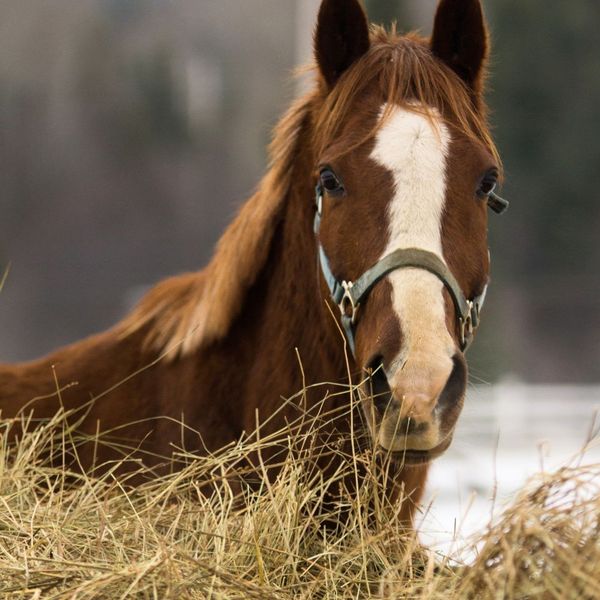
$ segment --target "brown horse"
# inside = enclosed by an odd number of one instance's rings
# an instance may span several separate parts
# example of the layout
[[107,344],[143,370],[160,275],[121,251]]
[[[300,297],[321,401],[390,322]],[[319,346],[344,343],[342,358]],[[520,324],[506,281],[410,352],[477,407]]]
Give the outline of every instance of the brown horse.
[[[448,448],[463,402],[467,373],[464,352],[475,328],[488,279],[487,205],[500,211],[503,205],[492,191],[500,175],[500,164],[487,127],[483,93],[488,37],[479,0],[441,0],[431,40],[370,27],[358,0],[322,0],[315,37],[315,89],[297,101],[275,129],[269,172],[220,240],[213,259],[203,271],[171,278],[157,285],[124,320],[110,330],[57,351],[39,361],[0,367],[0,406],[4,417],[32,411],[35,418],[48,419],[61,405],[69,411],[93,401],[80,427],[87,433],[118,428],[130,422],[126,437],[140,441],[146,451],[165,456],[181,438],[181,419],[200,435],[203,448],[212,451],[254,429],[257,419],[277,414],[268,427],[275,430],[287,421],[281,399],[312,383],[366,379],[354,423],[365,422],[374,446],[403,459],[395,477],[418,502],[430,461]],[[348,401],[348,396],[331,396],[325,408],[335,410]],[[92,454],[84,448],[80,457],[84,465],[92,465]],[[186,442],[200,449],[198,439]],[[93,459],[102,461],[102,448]]]

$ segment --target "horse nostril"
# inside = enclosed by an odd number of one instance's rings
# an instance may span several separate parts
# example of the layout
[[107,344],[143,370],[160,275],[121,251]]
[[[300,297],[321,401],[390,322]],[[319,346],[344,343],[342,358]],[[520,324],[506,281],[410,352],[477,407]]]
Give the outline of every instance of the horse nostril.
[[399,433],[407,436],[410,435],[417,435],[426,433],[429,428],[429,423],[425,422],[420,423],[409,417],[405,417],[400,423],[398,429]]
[[451,373],[438,399],[438,405],[443,409],[449,409],[455,406],[463,397],[466,389],[467,373],[466,365],[463,357],[456,354],[453,358],[454,365]]
[[370,374],[370,378],[367,384],[370,388],[370,392],[374,405],[378,411],[382,414],[386,411],[392,398],[392,395],[384,369],[381,356],[370,362],[367,370]]

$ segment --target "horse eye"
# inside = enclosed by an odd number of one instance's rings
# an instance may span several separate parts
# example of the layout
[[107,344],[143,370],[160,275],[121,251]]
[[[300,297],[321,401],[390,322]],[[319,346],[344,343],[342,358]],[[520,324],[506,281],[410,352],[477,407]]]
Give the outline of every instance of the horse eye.
[[323,188],[331,195],[340,195],[344,193],[344,188],[342,184],[334,172],[329,168],[323,168],[320,173],[320,181]]
[[490,196],[494,191],[497,185],[498,179],[496,173],[487,173],[482,180],[478,189],[477,192],[478,197],[483,199]]

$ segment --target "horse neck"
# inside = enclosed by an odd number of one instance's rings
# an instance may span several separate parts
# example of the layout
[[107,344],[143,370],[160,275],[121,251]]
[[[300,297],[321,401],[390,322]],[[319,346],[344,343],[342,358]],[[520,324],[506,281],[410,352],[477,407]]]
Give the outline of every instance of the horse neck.
[[296,393],[304,383],[316,383],[347,380],[342,338],[326,303],[326,294],[317,265],[317,246],[313,229],[315,209],[312,153],[308,141],[308,132],[304,131],[296,153],[282,215],[274,232],[268,259],[246,302],[239,322],[246,324],[249,330],[242,332],[231,331],[233,337],[250,335],[256,353],[266,355],[255,359],[254,364],[264,364],[280,373],[282,394]]

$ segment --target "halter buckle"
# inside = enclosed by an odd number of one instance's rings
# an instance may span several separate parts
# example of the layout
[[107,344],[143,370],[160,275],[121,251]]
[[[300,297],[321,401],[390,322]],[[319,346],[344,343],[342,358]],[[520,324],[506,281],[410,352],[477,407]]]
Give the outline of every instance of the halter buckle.
[[357,314],[360,304],[355,304],[355,302],[351,292],[353,286],[353,282],[342,281],[342,287],[344,290],[344,294],[341,299],[339,305],[341,315],[347,317],[354,326]]
[[474,322],[473,317],[475,309],[475,306],[472,300],[467,300],[467,305],[468,309],[467,314],[459,318],[460,330],[460,342],[462,347],[465,348],[469,345],[469,342],[472,337],[474,329]]

